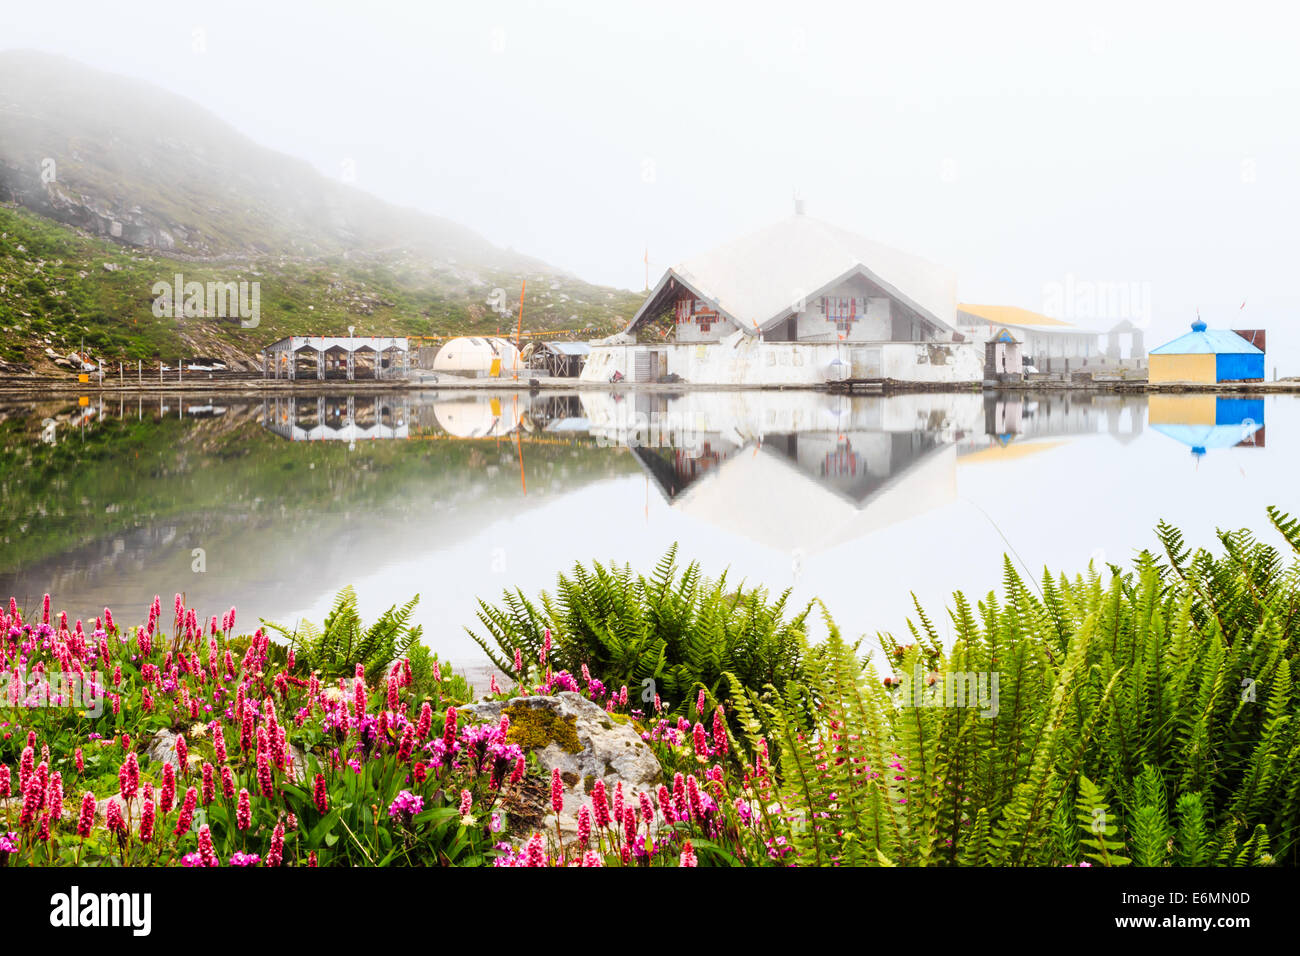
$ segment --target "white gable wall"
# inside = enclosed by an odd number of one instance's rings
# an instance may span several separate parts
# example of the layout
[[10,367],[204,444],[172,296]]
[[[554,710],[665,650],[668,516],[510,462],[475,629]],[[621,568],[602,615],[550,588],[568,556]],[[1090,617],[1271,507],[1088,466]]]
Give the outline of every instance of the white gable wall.
[[828,310],[823,311],[823,298],[839,299],[854,298],[859,300],[859,316],[849,327],[843,341],[890,341],[893,337],[893,303],[885,297],[863,276],[854,276],[837,285],[823,296],[812,296],[802,303],[803,307],[797,314],[797,335],[800,342],[839,342],[839,331]]
[[685,343],[716,342],[722,338],[735,332],[738,327],[729,320],[720,317],[716,320],[711,322],[706,332],[698,322],[680,322],[675,325],[675,335],[676,341]]

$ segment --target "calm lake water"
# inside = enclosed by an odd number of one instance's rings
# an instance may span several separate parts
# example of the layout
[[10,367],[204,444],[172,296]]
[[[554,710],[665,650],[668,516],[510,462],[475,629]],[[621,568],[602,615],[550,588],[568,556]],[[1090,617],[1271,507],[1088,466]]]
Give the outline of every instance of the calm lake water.
[[338,588],[354,584],[366,620],[417,593],[426,642],[453,661],[483,663],[464,629],[475,626],[476,598],[494,601],[507,586],[536,594],[576,561],[611,560],[648,570],[672,543],[711,573],[823,600],[846,635],[904,630],[913,591],[941,628],[948,594],[958,588],[975,598],[998,586],[1004,552],[1029,571],[1084,571],[1089,561],[1127,562],[1137,549],[1155,545],[1154,526],[1162,518],[1182,526],[1191,543],[1210,544],[1216,528],[1252,527],[1267,538],[1266,504],[1298,512],[1300,397],[1258,399],[1094,394],[918,394],[852,398],[816,392],[718,392],[714,393],[438,393],[257,399],[180,396],[0,404],[0,594],[34,608],[47,590],[69,613],[92,618],[109,604],[120,621],[143,620],[153,595],[181,593],[206,617],[236,605],[240,622],[322,620]]

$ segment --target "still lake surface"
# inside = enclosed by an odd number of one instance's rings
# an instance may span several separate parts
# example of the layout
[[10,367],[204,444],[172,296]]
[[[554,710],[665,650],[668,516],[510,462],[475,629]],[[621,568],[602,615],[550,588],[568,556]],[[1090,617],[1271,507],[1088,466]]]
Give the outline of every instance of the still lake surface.
[[1300,399],[1064,393],[933,393],[854,397],[811,392],[432,392],[239,399],[208,395],[0,402],[0,595],[35,609],[46,590],[68,613],[91,619],[108,604],[121,622],[143,621],[151,597],[182,592],[205,619],[236,605],[241,628],[263,618],[284,624],[323,619],[339,587],[355,585],[365,621],[418,593],[425,641],[446,659],[483,664],[464,628],[475,626],[476,598],[495,601],[506,587],[535,595],[576,562],[615,561],[648,571],[674,541],[682,558],[804,601],[820,597],[847,636],[904,630],[914,594],[942,629],[949,593],[958,588],[974,599],[999,586],[1004,553],[1032,573],[1085,570],[1089,561],[1127,563],[1137,549],[1156,546],[1153,529],[1161,518],[1179,525],[1193,544],[1212,544],[1216,528],[1250,527],[1272,542],[1265,505],[1300,513]]

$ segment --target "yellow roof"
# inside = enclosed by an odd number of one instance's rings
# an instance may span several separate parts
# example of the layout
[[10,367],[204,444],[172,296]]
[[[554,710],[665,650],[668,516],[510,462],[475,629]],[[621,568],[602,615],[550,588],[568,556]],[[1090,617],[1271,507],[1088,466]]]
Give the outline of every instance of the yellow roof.
[[994,444],[958,458],[958,464],[984,463],[1017,459],[1055,448],[1066,443],[1062,441],[1019,442],[1013,441],[1006,445]]
[[1072,324],[1021,308],[1012,306],[958,304],[958,310],[978,317],[996,325],[1037,326],[1054,326],[1072,328]]

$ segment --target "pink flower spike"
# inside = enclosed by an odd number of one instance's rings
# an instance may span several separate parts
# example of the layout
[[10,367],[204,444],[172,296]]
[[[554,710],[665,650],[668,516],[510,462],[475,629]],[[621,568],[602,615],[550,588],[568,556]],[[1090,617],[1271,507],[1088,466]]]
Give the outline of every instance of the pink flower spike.
[[552,769],[551,792],[551,804],[553,812],[558,816],[563,812],[563,801],[564,787],[558,767]]
[[314,801],[319,814],[324,815],[328,813],[328,796],[326,786],[326,781],[323,773],[317,773],[314,782]]
[[90,835],[96,815],[96,801],[93,792],[87,791],[83,794],[77,828],[78,836],[84,838]]

